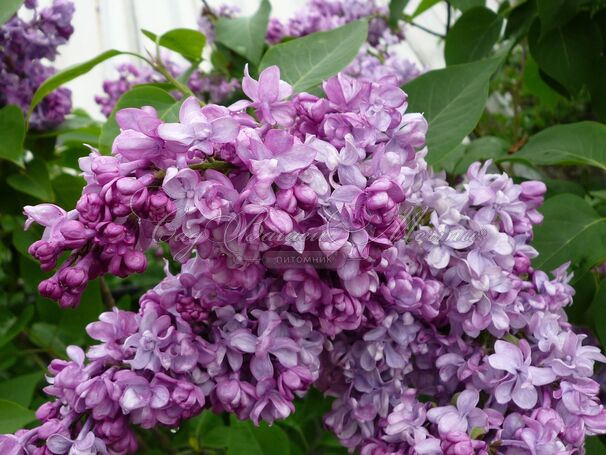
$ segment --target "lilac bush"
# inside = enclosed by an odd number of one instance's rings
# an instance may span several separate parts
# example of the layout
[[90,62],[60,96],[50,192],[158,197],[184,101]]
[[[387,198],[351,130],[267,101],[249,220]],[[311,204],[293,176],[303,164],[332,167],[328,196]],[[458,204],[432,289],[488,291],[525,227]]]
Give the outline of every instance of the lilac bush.
[[153,107],[123,109],[115,116],[121,129],[109,157],[94,152],[79,162],[87,183],[74,210],[68,211],[49,203],[24,208],[29,222],[45,226],[44,236],[29,249],[45,270],[55,269],[60,257],[67,256],[51,278],[41,283],[39,292],[65,306],[77,306],[87,282],[105,273],[122,276],[146,270],[145,250],[166,243],[181,272],[171,274],[141,298],[138,312],[113,309],[86,328],[96,343],[86,352],[72,345],[68,359],[51,362],[46,393],[55,399],[38,408],[39,427],[0,437],[2,454],[124,454],[137,450],[132,426],[147,428],[162,425],[175,428],[204,409],[230,413],[258,424],[286,418],[294,411],[293,400],[315,387],[335,400],[324,421],[345,447],[363,454],[527,454],[582,453],[586,436],[606,433],[606,416],[593,371],[606,357],[568,322],[565,310],[575,296],[567,263],[550,274],[533,268],[530,261],[538,255],[531,243],[546,188],[539,180],[516,184],[506,173],[493,173],[491,162],[471,164],[461,184],[452,185],[425,162],[427,123],[421,114],[407,112],[407,97],[393,76],[373,81],[341,73],[323,83],[324,97],[294,92],[276,67],[268,67],[255,80],[246,72],[241,86],[248,97],[227,107],[187,99],[182,105],[177,123],[165,123]]
[[[0,107],[10,104],[18,105],[26,114],[34,93],[43,81],[55,73],[55,68],[48,63],[53,62],[58,54],[58,47],[66,43],[73,32],[71,22],[74,11],[73,2],[66,0],[54,0],[51,6],[38,9],[36,0],[25,1],[25,7],[32,16],[29,20],[16,15],[0,27]],[[30,124],[34,129],[43,130],[59,125],[71,110],[71,91],[66,88],[59,88],[46,97],[34,110],[30,119]]]

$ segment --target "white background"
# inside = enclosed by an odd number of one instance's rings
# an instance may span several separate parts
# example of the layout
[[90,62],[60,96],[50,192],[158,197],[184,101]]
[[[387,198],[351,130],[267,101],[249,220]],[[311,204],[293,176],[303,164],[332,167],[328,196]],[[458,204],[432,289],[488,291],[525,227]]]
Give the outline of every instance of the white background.
[[[147,48],[152,50],[152,43],[139,32],[142,27],[159,34],[176,27],[197,28],[196,22],[202,6],[201,0],[73,0],[76,8],[73,24],[76,30],[68,43],[60,49],[61,53],[56,62],[57,68],[63,68],[87,60],[108,49],[115,49],[142,52]],[[96,117],[101,117],[100,111],[94,101],[94,96],[102,92],[102,80],[116,76],[114,68],[124,57],[117,57],[106,62],[87,74],[70,83],[68,87],[72,89],[74,106],[83,108]],[[407,26],[406,31],[407,40],[401,49],[402,54],[416,62],[422,67],[431,69],[443,66],[442,45],[439,39],[419,29]],[[281,19],[287,19],[303,9],[307,0],[270,0],[272,7],[272,15]],[[445,33],[445,8],[433,8],[417,18],[416,22],[440,33]],[[211,8],[226,3],[238,6],[244,15],[250,14],[258,8],[259,0],[208,0]],[[408,5],[407,12],[413,12],[420,0],[413,0]],[[38,0],[41,6],[50,4],[53,0]]]

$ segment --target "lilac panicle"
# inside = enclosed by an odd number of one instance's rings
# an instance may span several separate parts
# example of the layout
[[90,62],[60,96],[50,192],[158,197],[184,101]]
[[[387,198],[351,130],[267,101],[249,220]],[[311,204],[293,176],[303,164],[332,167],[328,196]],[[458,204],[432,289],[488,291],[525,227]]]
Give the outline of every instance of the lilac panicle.
[[494,172],[490,162],[471,164],[462,182],[454,187],[427,166],[425,140],[428,125],[422,115],[407,112],[407,97],[391,76],[374,81],[341,73],[323,83],[325,97],[296,92],[279,78],[279,68],[270,66],[255,79],[246,73],[242,85],[248,98],[227,107],[186,99],[176,123],[165,123],[153,108],[125,109],[115,115],[121,130],[108,157],[94,151],[79,163],[87,183],[75,209],[68,211],[51,204],[25,207],[26,227],[35,222],[45,227],[43,236],[29,248],[44,270],[57,269],[54,275],[40,284],[40,292],[66,306],[76,306],[88,281],[107,272],[121,277],[146,270],[146,251],[165,243],[182,269],[143,295],[138,312],[111,311],[87,328],[96,343],[86,352],[70,346],[69,359],[51,362],[45,392],[55,399],[38,409],[39,427],[0,437],[0,448],[9,453],[132,453],[137,449],[132,427],[176,426],[205,409],[230,413],[258,424],[285,418],[294,411],[293,401],[313,386],[335,400],[324,422],[348,449],[364,454],[523,454],[582,453],[586,436],[606,433],[606,414],[593,368],[606,357],[568,322],[565,311],[575,296],[567,263],[549,274],[533,268],[532,228],[543,220],[538,210],[546,188],[541,182],[515,183],[507,174]]

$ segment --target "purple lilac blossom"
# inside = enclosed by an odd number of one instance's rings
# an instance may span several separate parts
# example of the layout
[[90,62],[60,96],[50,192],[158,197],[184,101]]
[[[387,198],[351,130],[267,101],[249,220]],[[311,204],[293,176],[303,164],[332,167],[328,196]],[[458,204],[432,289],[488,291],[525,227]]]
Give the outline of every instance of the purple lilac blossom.
[[[74,11],[74,4],[67,0],[54,0],[49,7],[38,9],[36,0],[25,2],[25,8],[30,10],[31,19],[27,20],[15,15],[0,27],[0,107],[10,104],[17,105],[26,113],[30,105],[34,93],[44,81],[55,73],[55,68],[48,63],[54,61],[58,53],[58,47],[66,43],[74,31],[71,22]],[[47,95],[34,110],[30,119],[32,129],[41,130],[49,129],[60,124],[72,109],[70,89],[60,88]]]
[[281,80],[278,67],[270,67],[255,80],[246,74],[242,85],[250,98],[226,107],[186,99],[176,123],[164,123],[153,108],[125,109],[116,114],[121,130],[108,157],[94,152],[80,162],[87,184],[75,210],[67,211],[50,203],[26,208],[27,226],[35,222],[45,227],[44,235],[29,248],[45,270],[54,269],[63,251],[71,254],[52,278],[41,283],[40,292],[66,306],[76,306],[88,280],[105,273],[121,276],[145,270],[144,251],[165,243],[182,268],[142,296],[138,313],[114,310],[87,327],[89,335],[99,342],[86,352],[70,346],[69,359],[51,362],[46,393],[56,399],[37,410],[41,426],[0,437],[1,453],[133,453],[137,448],[131,427],[176,426],[206,408],[258,423],[284,419],[294,411],[293,400],[313,386],[335,400],[324,421],[346,448],[367,455],[403,454],[458,455],[583,453],[585,437],[606,433],[606,411],[599,397],[600,385],[594,378],[595,362],[606,363],[606,357],[571,326],[564,311],[575,296],[567,263],[549,274],[533,268],[532,227],[543,220],[539,210],[546,188],[540,181],[514,182],[507,174],[491,172],[491,162],[471,164],[461,184],[453,186],[427,166],[425,140],[428,125],[422,115],[407,112],[407,97],[391,76],[374,82],[339,74],[324,83],[325,98],[297,92]]

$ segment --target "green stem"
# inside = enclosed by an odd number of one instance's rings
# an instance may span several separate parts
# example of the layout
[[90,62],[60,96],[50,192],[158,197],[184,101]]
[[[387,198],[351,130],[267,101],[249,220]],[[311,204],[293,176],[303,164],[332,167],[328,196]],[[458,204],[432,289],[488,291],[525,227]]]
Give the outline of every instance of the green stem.
[[[195,170],[204,171],[210,169],[216,170],[223,173],[227,173],[235,167],[230,163],[224,161],[214,160],[211,161],[207,161],[200,163],[194,164],[189,166],[190,169]],[[163,179],[166,174],[166,170],[157,170],[154,175],[156,179]]]

